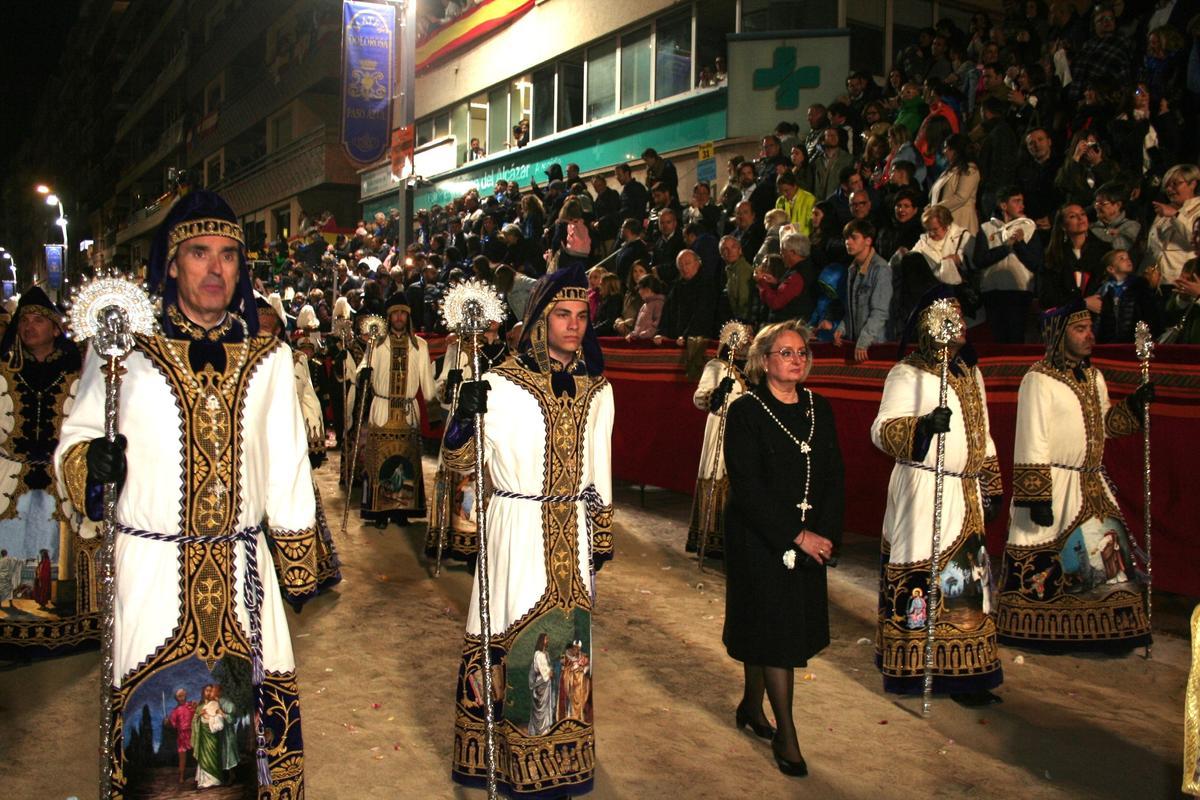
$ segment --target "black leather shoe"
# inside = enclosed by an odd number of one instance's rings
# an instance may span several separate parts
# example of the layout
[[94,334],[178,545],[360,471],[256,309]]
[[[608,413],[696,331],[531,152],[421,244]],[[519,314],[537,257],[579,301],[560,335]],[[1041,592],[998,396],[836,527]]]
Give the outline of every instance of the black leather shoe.
[[791,761],[783,757],[776,751],[773,742],[772,749],[773,755],[777,766],[782,774],[795,777],[802,777],[808,775],[807,765],[802,755],[798,761]]
[[379,530],[383,530],[387,528],[389,524],[389,520],[385,517],[377,520],[373,523],[373,527]]
[[764,739],[773,739],[776,730],[768,724],[756,722],[750,718],[749,714],[739,705],[736,710],[735,717],[735,726],[740,730],[748,726],[755,735]]

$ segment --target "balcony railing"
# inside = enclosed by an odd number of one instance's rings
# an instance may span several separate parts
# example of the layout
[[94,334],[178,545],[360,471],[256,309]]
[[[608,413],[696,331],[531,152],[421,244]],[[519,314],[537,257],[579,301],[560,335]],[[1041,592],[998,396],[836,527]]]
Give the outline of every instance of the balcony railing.
[[180,117],[164,131],[155,150],[132,167],[124,170],[122,176],[116,186],[116,191],[121,192],[177,149],[183,142],[183,117]]
[[306,134],[285,146],[237,169],[209,188],[222,194],[237,213],[248,213],[325,183],[334,183],[352,185],[356,182],[356,173],[338,142],[336,129],[322,127]]
[[114,137],[116,141],[122,140],[140,120],[161,98],[173,83],[179,79],[187,65],[189,52],[188,39],[184,36],[179,50],[147,90],[131,107],[129,111],[122,119],[118,126]]
[[248,86],[245,91],[223,103],[218,112],[218,118],[212,130],[193,138],[189,155],[189,164],[201,161],[243,132],[260,123],[290,100],[324,79],[337,77],[340,69],[340,46],[336,37],[328,37],[309,53],[303,62],[290,64],[280,71],[278,83],[266,76]]

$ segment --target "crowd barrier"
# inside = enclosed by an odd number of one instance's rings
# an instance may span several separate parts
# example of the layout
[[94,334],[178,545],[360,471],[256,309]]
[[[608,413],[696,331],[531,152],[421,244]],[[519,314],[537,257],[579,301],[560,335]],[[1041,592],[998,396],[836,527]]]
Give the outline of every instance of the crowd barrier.
[[[616,409],[613,443],[613,478],[689,494],[693,493],[706,415],[691,402],[697,381],[687,376],[683,347],[602,338],[606,375],[613,386]],[[1151,423],[1154,578],[1156,588],[1189,595],[1200,595],[1200,539],[1196,518],[1186,504],[1193,460],[1200,456],[1200,346],[1163,346],[1156,349],[1151,371],[1158,388]],[[895,344],[872,347],[866,362],[847,362],[848,349],[817,343],[807,386],[829,400],[834,410],[846,472],[846,530],[862,534],[879,536],[892,462],[872,445],[869,433],[881,396],[884,381],[897,356]],[[1044,353],[1042,347],[1031,345],[979,345],[978,349],[987,391],[992,436],[998,451],[1005,487],[1005,511],[988,526],[988,549],[998,556],[1005,542],[1011,485],[1017,392],[1026,369]],[[1142,537],[1142,436],[1138,434],[1107,441],[1104,460],[1131,533]],[[1128,395],[1140,383],[1140,368],[1131,346],[1099,346],[1092,361],[1103,372],[1113,401]],[[432,339],[431,354],[436,358],[445,348],[441,340]]]

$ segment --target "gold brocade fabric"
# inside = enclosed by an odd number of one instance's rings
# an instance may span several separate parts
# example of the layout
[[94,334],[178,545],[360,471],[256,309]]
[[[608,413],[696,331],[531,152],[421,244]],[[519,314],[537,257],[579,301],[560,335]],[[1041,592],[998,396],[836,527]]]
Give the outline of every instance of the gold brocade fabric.
[[1184,723],[1184,747],[1182,791],[1189,795],[1200,796],[1200,606],[1196,606],[1191,617],[1191,666],[1185,694]]

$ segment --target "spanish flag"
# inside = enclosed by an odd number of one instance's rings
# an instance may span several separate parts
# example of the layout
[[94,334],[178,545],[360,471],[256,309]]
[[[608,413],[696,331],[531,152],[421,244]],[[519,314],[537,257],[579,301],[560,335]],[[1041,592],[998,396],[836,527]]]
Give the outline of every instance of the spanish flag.
[[417,45],[415,70],[418,74],[440,62],[450,55],[473,44],[516,19],[533,8],[535,0],[487,0],[474,6],[458,17],[430,31]]

